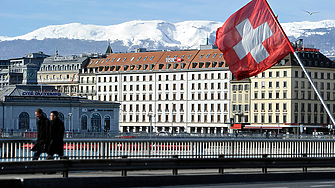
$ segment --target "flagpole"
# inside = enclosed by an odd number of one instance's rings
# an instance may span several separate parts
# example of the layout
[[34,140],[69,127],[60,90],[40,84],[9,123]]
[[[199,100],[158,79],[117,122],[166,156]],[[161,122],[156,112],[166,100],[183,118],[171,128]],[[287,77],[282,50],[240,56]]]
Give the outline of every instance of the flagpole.
[[331,119],[333,123],[333,125],[335,125],[335,121],[334,118],[326,104],[319,92],[311,78],[304,66],[297,54],[295,51],[294,53],[293,53],[296,58],[298,61],[301,67],[305,74],[312,86],[317,95],[324,107],[328,115]]
[[267,6],[270,11],[270,12],[272,16],[276,22],[276,23],[279,27],[282,33],[286,39],[292,51],[292,52],[296,58],[298,60],[299,64],[304,72],[309,81],[317,95],[324,107],[325,108],[328,115],[332,121],[333,125],[335,125],[335,120],[329,109],[323,99],[319,92],[314,84],[314,83],[308,73],[300,59],[294,49],[291,43],[287,37],[281,26],[278,21],[273,12],[267,1],[268,0],[263,0]]
[[263,0],[263,1],[267,6],[270,11],[271,14],[276,23],[279,28],[281,32],[285,38],[293,54],[295,51],[292,45],[291,44],[290,40],[289,40],[280,24],[277,18],[274,14],[274,13],[271,8],[267,1],[268,0]]
[[288,42],[289,45],[292,51],[292,52],[296,58],[298,60],[299,64],[304,72],[309,81],[317,95],[319,99],[323,105],[326,110],[327,113],[331,120],[334,126],[335,124],[335,120],[329,109],[326,104],[319,92],[314,84],[314,83],[311,78],[304,66],[294,49],[287,37],[281,26],[278,21],[268,3],[266,0],[263,0],[268,7],[270,11],[272,16],[276,22],[276,23],[279,27],[282,33],[285,37]]

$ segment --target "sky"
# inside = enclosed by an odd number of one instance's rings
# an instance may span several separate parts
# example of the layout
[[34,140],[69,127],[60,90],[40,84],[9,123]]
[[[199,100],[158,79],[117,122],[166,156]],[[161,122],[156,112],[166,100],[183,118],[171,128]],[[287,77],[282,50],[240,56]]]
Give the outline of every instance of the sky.
[[[188,21],[196,21],[200,20],[224,22],[229,16],[249,2],[249,0],[151,0],[0,0],[0,36],[14,37],[26,34],[40,28],[52,25],[61,25],[71,23],[78,23],[107,26],[120,24],[128,21],[139,20],[147,21],[152,20],[162,20],[173,23]],[[307,21],[335,20],[335,8],[335,0],[268,0],[268,2],[281,23]],[[315,14],[310,15],[302,10],[313,12],[320,12]]]

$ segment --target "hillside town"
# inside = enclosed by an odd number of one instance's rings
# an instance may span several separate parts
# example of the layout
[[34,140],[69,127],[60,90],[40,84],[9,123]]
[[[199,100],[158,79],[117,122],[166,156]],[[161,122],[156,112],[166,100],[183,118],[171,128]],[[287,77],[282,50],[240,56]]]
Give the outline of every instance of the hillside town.
[[[113,53],[112,46],[108,45],[105,53],[92,53],[69,56],[60,56],[56,50],[55,55],[48,55],[41,52],[27,53],[25,57],[12,58],[7,60],[1,60],[0,82],[1,110],[0,127],[5,131],[27,132],[36,131],[34,110],[40,107],[47,111],[58,110],[65,125],[66,131],[83,132],[142,133],[159,133],[174,134],[178,133],[219,134],[239,132],[259,132],[269,131],[276,133],[295,133],[332,132],[331,121],[321,104],[301,68],[292,54],[288,55],[273,67],[256,76],[238,81],[231,73],[220,52],[215,45],[200,45],[199,50],[149,51],[144,48],[139,48],[130,53]],[[317,48],[305,48],[301,42],[292,44],[332,113],[335,114],[335,62],[322,54]]]

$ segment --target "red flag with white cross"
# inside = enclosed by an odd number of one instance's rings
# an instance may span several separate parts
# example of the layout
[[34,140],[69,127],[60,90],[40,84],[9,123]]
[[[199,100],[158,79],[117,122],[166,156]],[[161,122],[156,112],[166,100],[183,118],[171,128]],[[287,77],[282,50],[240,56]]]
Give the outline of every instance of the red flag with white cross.
[[279,24],[266,0],[253,0],[229,17],[222,27],[217,29],[216,36],[216,45],[223,54],[225,60],[234,76],[239,80],[253,76],[254,76],[262,72],[271,67],[282,59],[291,52],[295,52],[287,37]]

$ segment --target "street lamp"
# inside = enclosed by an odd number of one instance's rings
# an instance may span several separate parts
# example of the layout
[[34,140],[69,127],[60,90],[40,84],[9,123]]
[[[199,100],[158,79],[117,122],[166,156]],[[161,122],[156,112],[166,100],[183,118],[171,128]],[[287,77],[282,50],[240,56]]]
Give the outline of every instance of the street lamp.
[[172,128],[171,132],[173,135],[174,131],[173,124],[174,119],[173,112],[174,107],[174,103],[172,103],[171,117],[172,119],[171,124]]
[[150,125],[149,130],[150,138],[151,140],[152,128],[152,117],[155,117],[155,114],[153,115],[149,113],[147,113],[147,115],[149,118]]

